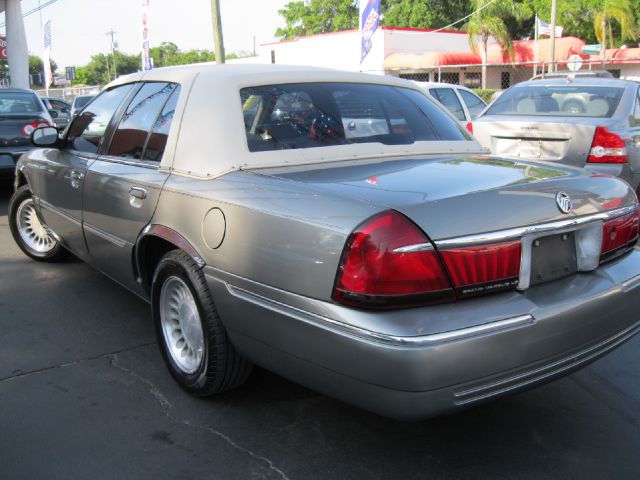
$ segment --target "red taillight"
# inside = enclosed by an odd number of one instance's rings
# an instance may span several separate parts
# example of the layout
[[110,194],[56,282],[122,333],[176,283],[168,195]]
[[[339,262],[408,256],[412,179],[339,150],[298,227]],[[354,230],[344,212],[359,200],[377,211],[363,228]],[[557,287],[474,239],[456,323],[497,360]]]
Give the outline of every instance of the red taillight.
[[638,238],[640,221],[640,216],[638,210],[632,213],[612,219],[604,223],[603,228],[603,236],[601,250],[601,261],[609,259],[619,251],[623,251],[633,246],[636,242]]
[[22,128],[22,136],[27,137],[29,137],[33,131],[37,128],[50,126],[50,124],[46,122],[35,122],[33,123],[25,124]]
[[467,131],[473,135],[473,124],[472,122],[468,122],[466,125],[466,127]]
[[521,255],[521,241],[515,241],[443,250],[440,253],[459,296],[475,295],[490,291],[509,289],[517,286],[520,269]]
[[333,295],[334,300],[343,303],[361,306],[374,307],[405,306],[452,300],[454,295],[451,285],[436,252],[432,250],[402,253],[393,250],[411,245],[423,244],[430,245],[429,239],[416,225],[403,215],[395,211],[388,211],[371,218],[360,226],[352,233],[347,241],[338,272]]
[[611,132],[605,126],[597,126],[595,132],[587,162],[592,163],[617,163],[615,164],[627,163],[628,157],[626,146],[623,138],[616,134]]

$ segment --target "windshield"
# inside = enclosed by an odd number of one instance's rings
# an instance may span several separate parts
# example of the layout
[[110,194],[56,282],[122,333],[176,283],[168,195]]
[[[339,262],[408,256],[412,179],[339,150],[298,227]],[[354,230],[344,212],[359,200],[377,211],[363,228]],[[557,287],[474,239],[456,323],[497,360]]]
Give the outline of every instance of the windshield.
[[486,115],[554,116],[571,117],[589,117],[606,118],[611,117],[617,108],[624,91],[624,88],[612,87],[573,85],[550,86],[541,84],[511,88],[499,97],[487,111]]
[[471,139],[462,128],[428,98],[419,92],[409,89],[380,85],[341,83],[304,83],[261,86],[241,89],[240,93],[249,151],[258,151],[317,147],[358,143],[411,144],[417,141],[451,141]]
[[42,112],[42,108],[35,94],[24,92],[4,92],[0,91],[0,113],[16,113],[20,114],[29,113],[38,113]]

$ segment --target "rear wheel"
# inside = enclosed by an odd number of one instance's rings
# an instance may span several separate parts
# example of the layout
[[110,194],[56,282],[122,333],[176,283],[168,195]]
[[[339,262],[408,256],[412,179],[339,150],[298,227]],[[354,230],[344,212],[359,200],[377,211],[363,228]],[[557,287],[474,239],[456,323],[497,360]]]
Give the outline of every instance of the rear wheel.
[[9,225],[13,238],[24,253],[35,260],[52,262],[61,260],[69,254],[50,233],[39,219],[31,193],[28,186],[24,185],[15,192],[10,201],[9,210]]
[[152,287],[152,309],[158,343],[164,360],[172,375],[184,389],[196,395],[206,396],[230,390],[244,383],[251,371],[252,365],[237,352],[231,343],[217,312],[203,274],[190,256],[178,249],[166,254],[159,263],[154,276]]

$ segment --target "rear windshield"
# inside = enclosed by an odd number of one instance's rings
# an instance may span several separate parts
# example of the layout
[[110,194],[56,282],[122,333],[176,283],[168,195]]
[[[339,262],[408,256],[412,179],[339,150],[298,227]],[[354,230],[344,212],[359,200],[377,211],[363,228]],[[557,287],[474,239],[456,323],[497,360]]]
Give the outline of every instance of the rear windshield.
[[487,111],[486,115],[554,116],[573,117],[587,117],[606,118],[611,117],[617,108],[625,89],[614,87],[562,85],[558,86],[538,85],[529,85],[509,89],[497,99]]
[[258,151],[317,147],[358,143],[409,144],[419,141],[439,141],[466,140],[471,139],[460,126],[423,94],[410,89],[379,85],[344,83],[304,83],[261,86],[241,89],[240,93],[249,151]]
[[38,113],[42,112],[42,108],[35,94],[33,94],[26,92],[4,92],[0,91],[0,113],[16,113],[20,114],[29,113]]

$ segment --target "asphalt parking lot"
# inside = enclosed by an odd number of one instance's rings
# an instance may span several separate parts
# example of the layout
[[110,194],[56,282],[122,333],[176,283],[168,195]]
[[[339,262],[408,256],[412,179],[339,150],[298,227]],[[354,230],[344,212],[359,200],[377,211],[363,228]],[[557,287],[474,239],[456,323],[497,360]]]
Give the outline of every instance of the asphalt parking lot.
[[12,240],[7,225],[7,206],[11,191],[10,183],[0,183],[0,479],[88,479],[162,478],[279,479],[568,478],[640,478],[640,337],[633,339],[608,356],[574,375],[540,388],[445,417],[418,423],[401,423],[381,418],[310,391],[260,369],[254,372],[246,386],[221,396],[204,400],[190,397],[173,382],[163,365],[154,338],[147,304],[78,260],[59,264],[39,264],[22,255]]

